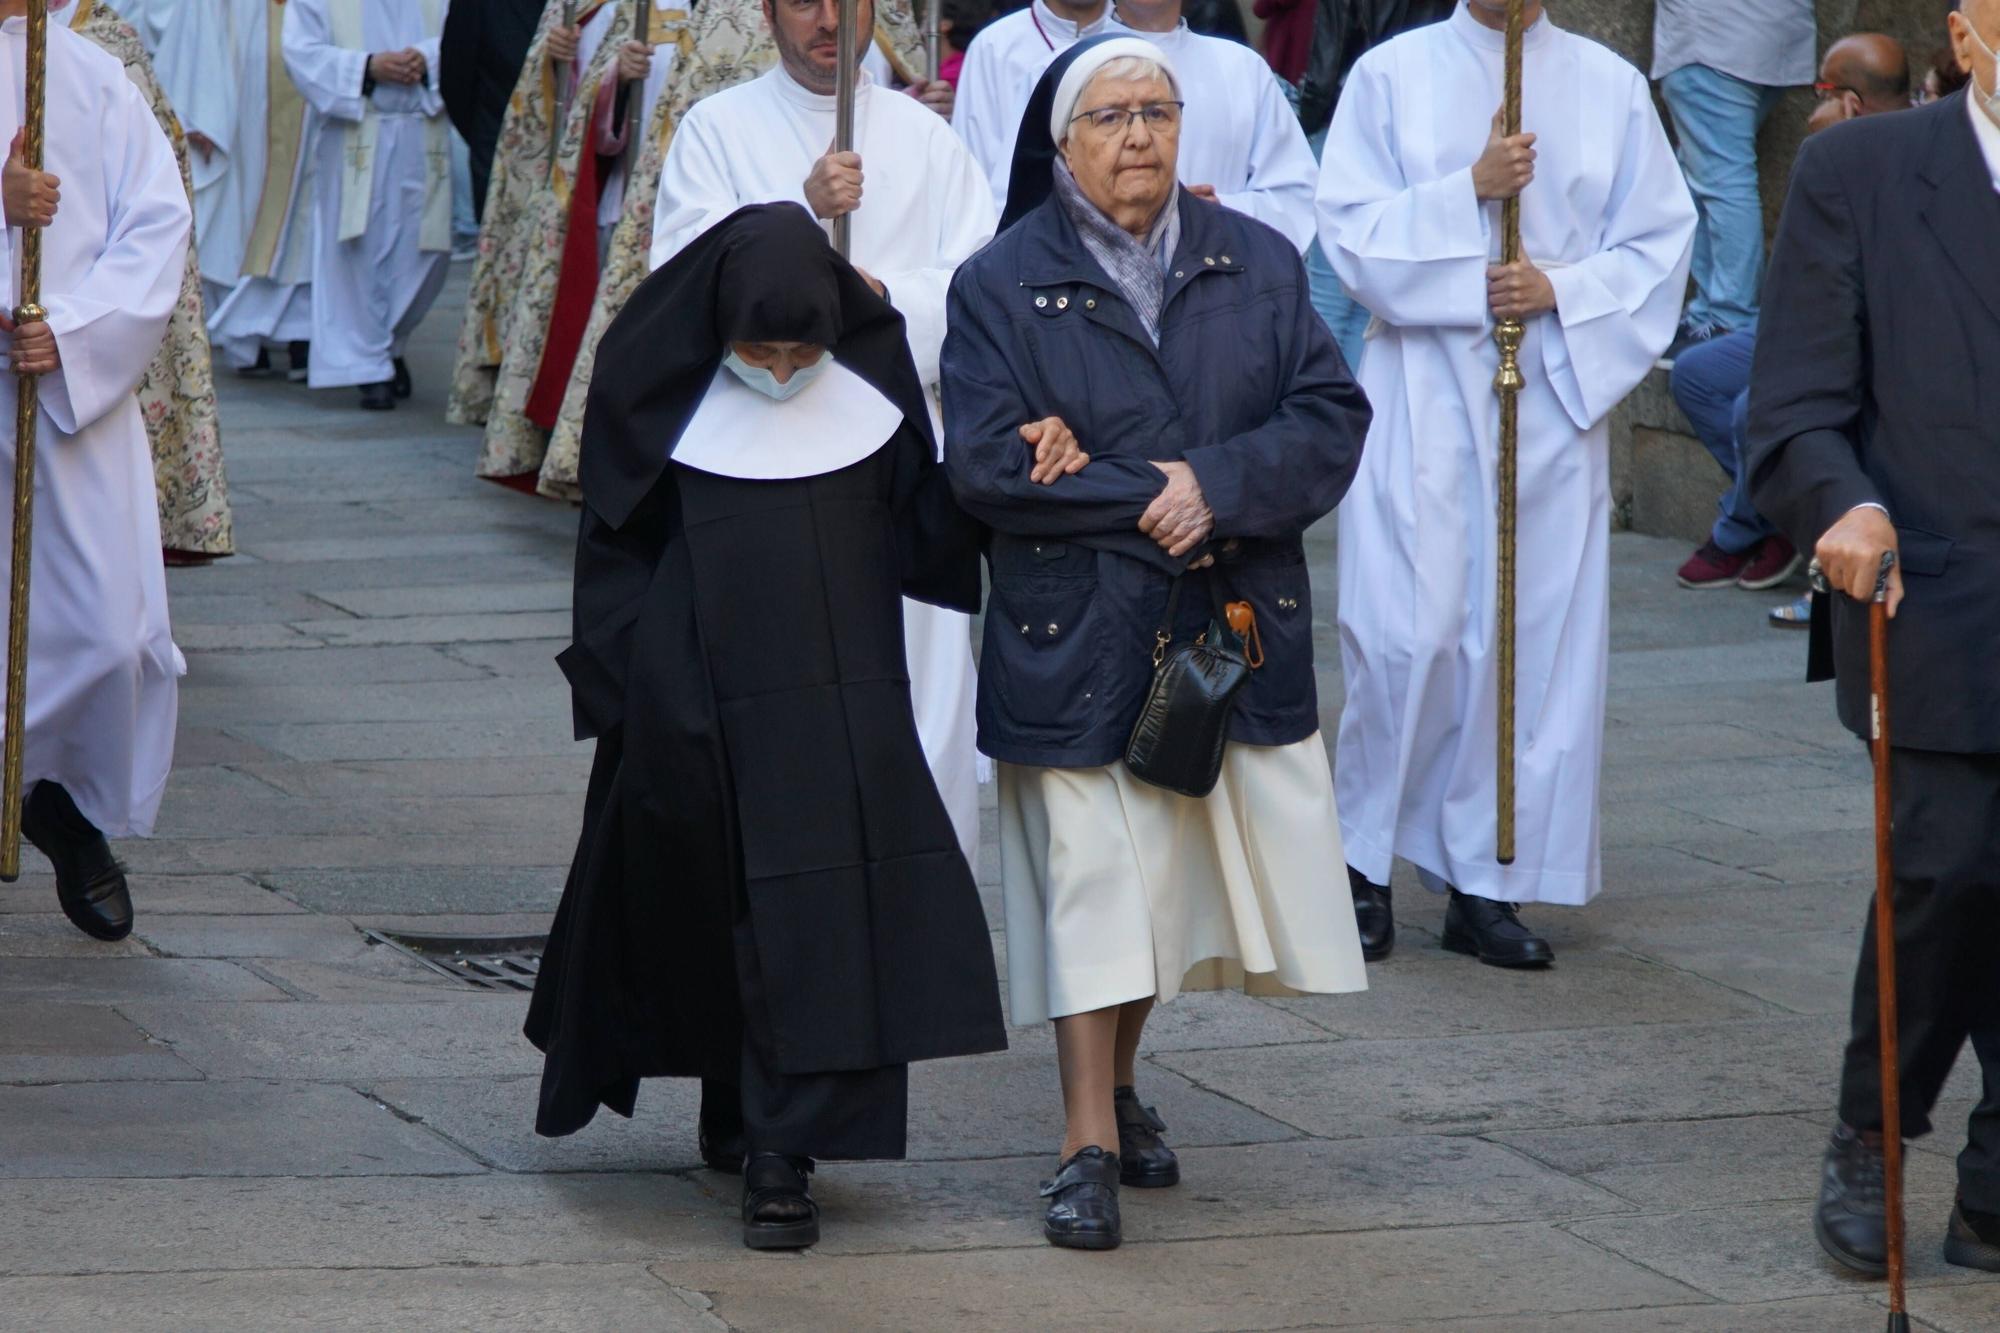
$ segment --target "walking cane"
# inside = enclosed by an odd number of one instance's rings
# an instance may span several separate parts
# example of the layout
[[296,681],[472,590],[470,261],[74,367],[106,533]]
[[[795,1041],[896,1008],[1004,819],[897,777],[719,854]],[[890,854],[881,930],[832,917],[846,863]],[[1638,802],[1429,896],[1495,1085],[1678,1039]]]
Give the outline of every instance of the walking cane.
[[[17,401],[12,536],[8,611],[4,742],[0,744],[0,845],[0,881],[13,882],[19,879],[22,813],[23,755],[36,439],[38,419],[38,380],[34,374],[17,371]],[[48,0],[28,0],[26,19],[23,160],[29,171],[41,171],[44,150],[47,20]],[[22,229],[20,303],[13,313],[16,325],[47,320],[47,312],[39,305],[42,230],[29,224]]]
[[[1493,386],[1499,400],[1497,483],[1498,494],[1497,665],[1499,680],[1499,706],[1497,722],[1496,859],[1503,866],[1515,861],[1515,816],[1516,598],[1518,395],[1525,383],[1517,360],[1525,329],[1517,318],[1498,321],[1493,334],[1501,355]],[[1523,0],[1508,0],[1505,43],[1502,135],[1511,137],[1521,132],[1524,25]],[[1521,251],[1519,194],[1502,201],[1502,264],[1518,262]]]
[[1908,1333],[1909,1323],[1905,1305],[1904,1228],[1896,959],[1893,895],[1891,756],[1887,652],[1888,582],[1896,561],[1895,552],[1884,552],[1869,607],[1869,638],[1872,751],[1874,778],[1876,874],[1875,913],[1879,1038],[1886,1184],[1885,1195],[1888,1276],[1890,1291],[1889,1333]]
[[[859,55],[857,0],[838,0],[836,110],[835,152],[853,152],[855,105]],[[851,214],[844,213],[832,220],[831,242],[843,258],[850,258]]]

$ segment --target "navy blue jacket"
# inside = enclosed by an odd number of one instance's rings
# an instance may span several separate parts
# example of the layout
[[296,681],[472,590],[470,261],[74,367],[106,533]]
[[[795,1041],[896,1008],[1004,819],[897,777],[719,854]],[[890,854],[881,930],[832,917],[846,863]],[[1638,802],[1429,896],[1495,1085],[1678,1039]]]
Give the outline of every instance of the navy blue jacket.
[[[961,506],[992,529],[986,550],[991,578],[977,707],[980,749],[1003,762],[1063,767],[1099,767],[1121,758],[1153,671],[1151,655],[1173,577],[1194,557],[1174,561],[1136,526],[1166,480],[1153,461],[1186,461],[1215,517],[1211,546],[1226,595],[1254,605],[1267,660],[1239,696],[1230,737],[1257,746],[1296,743],[1318,729],[1311,598],[1301,534],[1340,501],[1356,472],[1371,411],[1312,304],[1299,254],[1267,225],[1182,191],[1180,245],[1168,276],[1158,349],[1052,196],[959,269],[952,284],[942,365],[947,470]],[[1092,459],[1084,470],[1046,487],[1028,480],[1033,457],[1018,428],[1051,415],[1064,420]],[[1212,616],[1207,574],[1194,573],[1183,588],[1175,639],[1193,638]]]

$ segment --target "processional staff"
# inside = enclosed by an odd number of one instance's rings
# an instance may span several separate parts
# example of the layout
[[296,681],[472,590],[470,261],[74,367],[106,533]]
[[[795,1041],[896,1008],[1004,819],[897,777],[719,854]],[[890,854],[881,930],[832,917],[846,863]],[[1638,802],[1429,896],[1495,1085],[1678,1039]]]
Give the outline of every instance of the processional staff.
[[[857,0],[838,0],[835,152],[842,153],[854,152],[854,122],[859,45]],[[843,258],[850,258],[851,214],[844,213],[832,219],[832,244]]]
[[[27,649],[36,441],[39,405],[37,375],[17,370],[17,399],[12,540],[9,589],[4,746],[0,746],[0,853],[0,881],[12,882],[19,878],[20,860]],[[40,172],[44,162],[48,0],[28,0],[26,17],[25,106],[22,159],[29,171]],[[40,303],[42,232],[32,221],[23,220],[21,247],[20,303],[12,313],[16,327],[48,318]]]
[[[1499,690],[1497,749],[1497,861],[1506,866],[1515,860],[1515,814],[1516,604],[1518,395],[1525,383],[1517,360],[1525,329],[1519,318],[1504,318],[1497,323],[1494,335],[1501,356],[1493,385],[1499,401],[1498,466],[1498,605],[1497,650]],[[1502,136],[1511,137],[1521,134],[1524,0],[1508,0],[1505,42]],[[1502,265],[1518,263],[1521,251],[1519,192],[1501,202]]]
[[941,0],[924,0],[923,37],[926,55],[926,66],[925,77],[928,82],[934,82],[940,77],[942,53],[942,44],[940,18]]
[[[551,173],[558,159],[560,142],[569,107],[573,97],[576,77],[575,60],[558,62],[555,77],[556,107],[551,117],[547,158]],[[561,25],[565,31],[576,27],[576,0],[563,0],[561,11]]]

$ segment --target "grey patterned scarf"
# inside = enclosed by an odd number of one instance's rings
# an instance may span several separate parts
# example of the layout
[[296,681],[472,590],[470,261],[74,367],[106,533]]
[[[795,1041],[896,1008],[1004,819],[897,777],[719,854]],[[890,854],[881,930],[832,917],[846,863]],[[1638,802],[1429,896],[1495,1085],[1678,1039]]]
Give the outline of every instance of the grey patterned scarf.
[[1180,227],[1177,192],[1167,203],[1143,240],[1135,239],[1086,198],[1060,154],[1053,163],[1054,192],[1088,250],[1132,306],[1154,344],[1158,345],[1166,272],[1178,246]]

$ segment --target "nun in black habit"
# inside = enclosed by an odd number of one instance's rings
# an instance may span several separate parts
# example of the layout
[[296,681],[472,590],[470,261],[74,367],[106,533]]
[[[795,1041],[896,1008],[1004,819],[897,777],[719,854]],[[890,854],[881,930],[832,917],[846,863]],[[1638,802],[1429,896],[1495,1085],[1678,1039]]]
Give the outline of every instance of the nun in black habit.
[[600,1104],[629,1117],[642,1077],[701,1077],[703,1156],[719,1170],[745,1169],[744,1237],[752,1248],[791,1248],[818,1240],[818,1210],[806,1191],[814,1160],[903,1157],[909,1062],[1004,1049],[993,953],[977,890],[919,745],[908,687],[900,595],[968,611],[978,607],[978,530],[951,501],[900,316],[830,247],[820,227],[795,203],[735,212],[646,280],[605,334],[584,421],[573,644],[557,659],[571,685],[578,736],[598,741],[581,837],[527,1019],[527,1035],[546,1055],[537,1131],[562,1136],[590,1122]]

